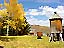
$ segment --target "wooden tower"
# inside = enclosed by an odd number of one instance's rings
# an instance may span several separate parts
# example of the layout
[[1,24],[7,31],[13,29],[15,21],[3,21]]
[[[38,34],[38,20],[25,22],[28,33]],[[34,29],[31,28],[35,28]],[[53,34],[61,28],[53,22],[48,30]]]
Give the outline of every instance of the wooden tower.
[[52,18],[48,20],[50,20],[50,25],[51,33],[54,39],[54,34],[57,35],[58,41],[59,39],[60,33],[62,33],[62,19],[55,11],[54,14]]
[[54,14],[52,18],[48,20],[50,20],[50,23],[51,33],[61,33],[57,31],[62,31],[62,18],[58,15],[57,14],[55,11]]

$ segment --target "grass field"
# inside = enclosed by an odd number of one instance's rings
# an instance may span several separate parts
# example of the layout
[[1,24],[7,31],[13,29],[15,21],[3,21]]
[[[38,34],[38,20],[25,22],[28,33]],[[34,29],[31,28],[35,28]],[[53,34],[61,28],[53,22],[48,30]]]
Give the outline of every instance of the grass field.
[[41,41],[40,39],[39,41],[36,36],[13,36],[15,37],[11,36],[7,36],[9,37],[3,36],[1,36],[0,39],[0,46],[4,46],[4,48],[64,48],[64,42],[59,41],[55,42],[49,42],[49,41],[48,37],[42,37]]

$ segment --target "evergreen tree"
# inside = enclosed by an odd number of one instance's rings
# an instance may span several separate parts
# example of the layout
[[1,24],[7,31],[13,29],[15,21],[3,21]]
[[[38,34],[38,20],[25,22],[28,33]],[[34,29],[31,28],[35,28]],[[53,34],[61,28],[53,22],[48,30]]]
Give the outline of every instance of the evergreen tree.
[[31,26],[30,25],[27,21],[26,17],[23,18],[25,18],[25,22],[26,26],[24,27],[22,35],[26,35],[29,34]]

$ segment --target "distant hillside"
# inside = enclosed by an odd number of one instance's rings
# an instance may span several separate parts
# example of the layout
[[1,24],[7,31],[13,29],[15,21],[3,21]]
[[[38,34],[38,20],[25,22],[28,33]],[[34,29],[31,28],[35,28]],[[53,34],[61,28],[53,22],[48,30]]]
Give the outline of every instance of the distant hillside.
[[31,25],[31,29],[35,29],[36,31],[34,32],[40,32],[38,31],[45,33],[50,33],[50,28],[46,26],[42,26],[36,25]]

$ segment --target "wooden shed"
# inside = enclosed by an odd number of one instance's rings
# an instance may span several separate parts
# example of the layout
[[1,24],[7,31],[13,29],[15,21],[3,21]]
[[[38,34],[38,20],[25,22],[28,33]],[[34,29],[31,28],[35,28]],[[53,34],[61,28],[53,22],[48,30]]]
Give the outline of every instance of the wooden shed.
[[[50,20],[50,24],[51,34],[52,38],[51,36],[52,40],[54,40],[54,36],[58,38],[57,39],[59,42],[60,38],[59,38],[61,34],[62,36],[62,19],[55,11],[54,14],[51,19],[48,20]],[[62,38],[61,37],[61,39],[62,39]]]

